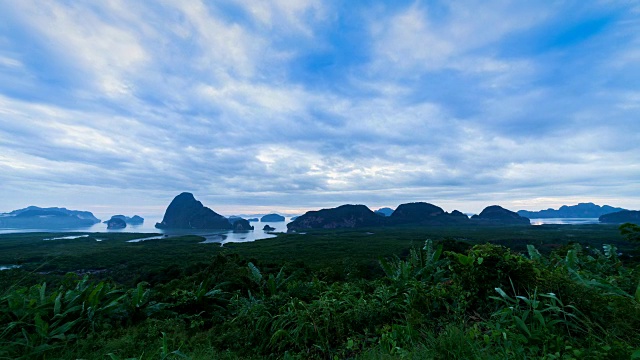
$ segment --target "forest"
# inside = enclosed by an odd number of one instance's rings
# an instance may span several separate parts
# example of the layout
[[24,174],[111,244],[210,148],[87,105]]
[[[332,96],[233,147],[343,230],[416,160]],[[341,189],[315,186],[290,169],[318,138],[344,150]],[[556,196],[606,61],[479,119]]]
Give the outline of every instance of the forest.
[[236,244],[201,244],[202,238],[190,236],[128,242],[151,234],[117,233],[58,234],[30,233],[0,235],[0,264],[8,268],[0,272],[0,359],[461,359],[609,359],[640,358],[640,249],[638,226],[592,225],[544,225],[525,227],[411,227],[346,230],[315,230],[302,234],[282,234],[275,238]]

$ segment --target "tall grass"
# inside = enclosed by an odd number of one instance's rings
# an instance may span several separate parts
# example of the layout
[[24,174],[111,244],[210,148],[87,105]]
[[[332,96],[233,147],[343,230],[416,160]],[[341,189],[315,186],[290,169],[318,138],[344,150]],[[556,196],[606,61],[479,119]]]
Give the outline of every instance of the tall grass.
[[308,359],[466,359],[516,358],[609,359],[629,358],[640,353],[640,306],[638,296],[639,270],[622,262],[614,245],[606,245],[601,250],[572,245],[550,255],[544,255],[533,246],[527,247],[524,255],[498,245],[477,245],[464,252],[445,251],[442,242],[429,240],[405,253],[379,258],[376,277],[351,275],[336,281],[326,277],[326,272],[301,266],[246,260],[240,257],[219,255],[190,275],[155,284],[141,282],[129,288],[106,280],[99,281],[86,277],[53,287],[43,283],[27,287],[16,286],[0,296],[0,358],[173,359],[225,358]]

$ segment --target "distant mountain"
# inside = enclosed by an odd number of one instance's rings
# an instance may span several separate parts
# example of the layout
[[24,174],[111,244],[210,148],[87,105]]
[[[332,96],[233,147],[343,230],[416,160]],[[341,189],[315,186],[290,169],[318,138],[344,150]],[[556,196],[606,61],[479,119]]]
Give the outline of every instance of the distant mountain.
[[451,213],[447,213],[441,208],[432,204],[423,202],[400,204],[387,220],[387,224],[392,225],[410,224],[423,225],[442,225],[465,224],[469,224],[469,217],[458,211],[454,211]]
[[550,208],[546,210],[536,211],[529,211],[523,210],[517,211],[519,215],[530,218],[598,218],[603,215],[625,210],[622,208],[612,207],[608,205],[601,206],[591,203],[581,203],[571,206],[563,205],[557,210]]
[[184,192],[174,198],[167,208],[164,216],[162,222],[156,223],[155,227],[161,229],[216,229],[239,230],[241,231],[254,229],[247,220],[237,217],[230,220],[223,216],[206,207],[190,193]]
[[110,220],[109,220],[102,222],[108,224],[111,220],[115,218],[119,218],[123,220],[126,224],[133,225],[140,225],[144,223],[144,218],[141,217],[137,215],[132,216],[134,217],[130,217],[123,215],[113,215]]
[[87,211],[69,210],[65,208],[52,207],[50,208],[42,208],[35,206],[29,206],[29,207],[12,211],[8,213],[4,213],[0,214],[0,228],[34,229],[43,228],[41,229],[52,228],[77,228],[88,227],[100,222],[92,213]]
[[287,224],[288,231],[298,231],[306,229],[327,229],[346,228],[369,227],[382,225],[384,218],[376,214],[364,205],[343,205],[336,208],[324,209],[316,211],[310,211],[300,216],[295,220]]
[[385,226],[401,226],[405,225],[428,226],[459,225],[469,224],[470,220],[466,215],[458,211],[448,213],[434,205],[423,202],[400,204],[397,209],[388,217],[377,214],[364,205],[344,205],[334,208],[308,212],[294,220],[287,225],[288,231],[296,231],[320,228],[328,229],[343,228],[355,228]]
[[618,212],[606,214],[599,217],[599,221],[602,223],[618,224],[627,223],[632,223],[640,225],[640,211],[623,210]]
[[522,216],[515,212],[503,208],[497,205],[493,205],[485,208],[480,214],[471,217],[471,221],[478,224],[487,225],[530,225],[530,219]]
[[278,214],[272,213],[274,214],[270,214],[262,216],[260,220],[262,222],[281,222],[285,221],[285,217]]
[[38,209],[40,210],[29,210],[16,214],[14,218],[33,218],[37,217],[44,218],[50,217],[63,218],[73,216],[63,212],[58,211],[48,210],[44,210]]
[[392,216],[391,215],[394,211],[393,209],[386,207],[384,207],[374,211],[374,213],[388,217],[388,216]]
[[27,211],[35,210],[50,211],[57,212],[61,212],[68,215],[75,216],[81,219],[86,220],[91,220],[94,224],[100,222],[100,219],[97,219],[91,212],[87,211],[74,210],[70,210],[66,208],[53,207],[43,208],[35,206],[28,206],[28,207],[21,209],[11,211],[10,213],[0,214],[0,216],[9,215],[9,216],[13,215],[17,215]]

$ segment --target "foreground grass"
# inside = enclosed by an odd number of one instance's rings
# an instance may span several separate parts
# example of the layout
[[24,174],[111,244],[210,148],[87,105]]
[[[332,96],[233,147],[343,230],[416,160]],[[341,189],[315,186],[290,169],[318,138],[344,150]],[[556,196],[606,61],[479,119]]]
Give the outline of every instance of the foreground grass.
[[[467,229],[430,228],[374,229],[355,231],[320,231],[304,235],[292,234],[248,244],[230,244],[224,247],[200,244],[197,236],[127,244],[130,239],[149,236],[137,234],[93,234],[83,239],[42,241],[51,234],[21,234],[0,236],[0,264],[20,264],[23,268],[0,271],[0,358],[95,359],[282,359],[399,359],[533,359],[615,359],[640,357],[640,271],[632,259],[636,246],[623,240],[614,226],[554,227],[530,227]],[[497,244],[512,244],[513,250]]]

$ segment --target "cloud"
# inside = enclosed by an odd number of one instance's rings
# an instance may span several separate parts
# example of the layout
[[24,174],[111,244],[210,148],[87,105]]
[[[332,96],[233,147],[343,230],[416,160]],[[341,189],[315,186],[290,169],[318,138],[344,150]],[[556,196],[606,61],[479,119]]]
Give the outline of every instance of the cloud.
[[482,2],[472,2],[468,1],[451,4],[426,5],[421,2],[416,2],[392,15],[381,19],[375,18],[371,20],[371,29],[373,40],[373,46],[377,61],[373,67],[387,68],[390,64],[394,71],[422,72],[449,69],[465,72],[491,72],[500,71],[508,66],[508,61],[497,58],[485,49],[509,34],[532,26],[544,20],[548,12],[544,7],[532,5],[522,6],[506,3],[489,6]]
[[52,2],[44,4],[29,2],[20,2],[12,13],[28,23],[30,28],[38,34],[38,41],[57,56],[69,59],[74,69],[93,77],[93,86],[91,90],[97,91],[107,96],[118,96],[130,92],[133,84],[127,81],[127,77],[132,74],[148,60],[148,56],[137,40],[138,34],[120,26],[120,21],[110,24],[89,8],[81,5],[71,6],[66,6]]
[[0,56],[0,66],[7,68],[14,68],[14,69],[23,67],[23,64],[18,60],[10,57],[4,56]]
[[[120,0],[97,3],[53,1],[42,4],[28,0],[14,6],[0,5],[0,140],[0,194],[8,211],[25,204],[26,199],[51,203],[66,200],[117,212],[117,206],[161,208],[177,193],[190,190],[219,211],[246,206],[246,212],[270,206],[283,210],[333,206],[348,202],[380,206],[422,200],[465,211],[477,211],[493,202],[521,206],[527,200],[555,205],[559,199],[611,199],[632,209],[640,198],[632,186],[640,177],[637,79],[640,73],[636,55],[639,25],[628,5],[616,2],[591,4],[577,11],[571,4],[542,5],[511,2],[377,2],[365,5],[314,1],[249,1],[132,3]],[[108,199],[102,192],[123,193]]]
[[256,20],[267,28],[279,31],[291,31],[301,33],[305,36],[309,37],[313,37],[314,30],[310,25],[325,18],[327,9],[323,6],[323,2],[316,0],[304,0],[292,2],[285,0],[278,0],[267,2],[257,2],[245,0],[240,0],[235,2],[237,3]]

